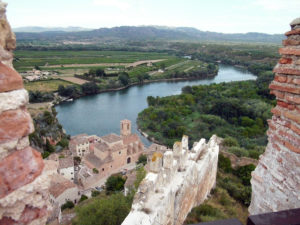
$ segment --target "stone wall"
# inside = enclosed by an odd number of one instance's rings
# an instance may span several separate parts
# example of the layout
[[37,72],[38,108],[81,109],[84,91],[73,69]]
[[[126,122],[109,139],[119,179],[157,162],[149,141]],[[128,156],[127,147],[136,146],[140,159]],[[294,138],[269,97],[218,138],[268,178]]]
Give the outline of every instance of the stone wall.
[[14,35],[6,18],[6,4],[0,0],[0,224],[10,225],[11,224],[45,224],[50,207],[48,189],[50,180],[49,178],[56,170],[56,166],[50,162],[45,164],[39,152],[29,146],[29,141],[28,136],[34,129],[30,115],[25,107],[28,102],[28,92],[24,89],[22,78],[12,67],[13,56],[12,52],[16,45],[16,40]]
[[278,50],[282,57],[274,69],[275,76],[274,80],[270,85],[271,92],[276,96],[277,102],[277,106],[271,110],[273,114],[272,119],[268,121],[269,125],[268,133],[268,144],[264,154],[260,156],[259,163],[255,171],[253,171],[251,180],[252,188],[252,200],[249,209],[250,214],[259,214],[267,212],[278,211],[300,207],[300,17],[291,23],[292,30],[286,33],[287,39],[283,41],[284,47]]
[[174,143],[173,151],[167,151],[163,154],[159,152],[154,153],[151,159],[149,167],[150,172],[146,175],[145,179],[141,182],[134,199],[131,211],[122,224],[123,225],[181,225],[192,208],[202,203],[207,197],[214,186],[216,181],[217,166],[218,160],[219,146],[217,143],[217,137],[213,136],[208,143],[205,143],[205,139],[201,139],[198,143],[195,143],[191,151],[188,148],[188,137],[184,136],[181,142]]

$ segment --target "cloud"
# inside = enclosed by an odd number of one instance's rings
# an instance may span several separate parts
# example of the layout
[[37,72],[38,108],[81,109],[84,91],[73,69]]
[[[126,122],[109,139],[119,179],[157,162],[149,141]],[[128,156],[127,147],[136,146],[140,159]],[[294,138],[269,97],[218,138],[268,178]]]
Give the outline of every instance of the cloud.
[[254,4],[257,6],[262,7],[266,10],[272,11],[287,10],[299,10],[300,12],[300,0],[255,0]]
[[124,11],[128,10],[131,6],[129,3],[123,0],[93,0],[93,4],[98,6],[111,7],[117,8]]

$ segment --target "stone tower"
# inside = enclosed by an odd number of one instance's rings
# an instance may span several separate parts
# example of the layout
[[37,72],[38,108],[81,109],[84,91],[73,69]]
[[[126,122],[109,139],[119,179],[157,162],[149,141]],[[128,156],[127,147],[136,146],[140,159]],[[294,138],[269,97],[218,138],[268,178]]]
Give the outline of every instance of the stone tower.
[[40,153],[29,146],[29,142],[28,135],[34,131],[34,128],[31,117],[26,108],[28,101],[28,93],[24,88],[22,78],[12,67],[13,56],[12,52],[16,45],[16,40],[14,35],[6,18],[6,4],[0,0],[0,97],[0,224],[45,224],[48,214],[51,209],[48,188],[50,184],[51,176],[57,169],[55,162],[44,162]]
[[284,47],[278,50],[282,57],[274,68],[275,78],[270,85],[271,93],[275,95],[277,100],[277,106],[271,110],[273,114],[272,119],[268,121],[269,125],[268,133],[268,144],[264,153],[260,158],[259,163],[252,175],[251,183],[252,185],[252,198],[249,210],[250,214],[259,214],[269,212],[291,209],[300,207],[300,17],[291,22],[291,31],[286,33],[287,39],[283,41]]
[[126,119],[125,119],[121,121],[120,124],[120,132],[121,136],[127,136],[131,134],[131,121]]

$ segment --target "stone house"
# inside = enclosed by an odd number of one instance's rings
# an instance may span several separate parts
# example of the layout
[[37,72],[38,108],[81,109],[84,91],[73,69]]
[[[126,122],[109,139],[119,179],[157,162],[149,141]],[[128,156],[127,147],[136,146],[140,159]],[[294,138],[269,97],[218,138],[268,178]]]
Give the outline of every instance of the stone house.
[[120,131],[121,135],[113,134],[113,133],[99,138],[99,142],[95,142],[93,145],[93,151],[88,154],[84,156],[82,160],[85,165],[91,169],[97,168],[99,174],[99,178],[102,178],[111,174],[117,171],[126,165],[135,163],[138,159],[140,155],[144,153],[144,146],[137,134],[131,134],[131,122],[128,120],[122,120],[120,124]]
[[90,145],[89,136],[86,134],[79,134],[81,135],[73,136],[71,139],[69,145],[70,150],[72,151],[74,156],[77,156],[82,157],[87,154],[89,153]]
[[58,169],[58,173],[64,177],[72,182],[74,181],[74,161],[72,156],[70,156],[63,158],[59,158],[58,160],[59,164]]
[[71,201],[75,203],[79,200],[81,196],[80,197],[79,191],[76,185],[72,182],[60,175],[55,175],[57,176],[53,176],[49,190],[50,196],[50,201],[53,205],[57,205],[57,203],[59,207],[68,201]]

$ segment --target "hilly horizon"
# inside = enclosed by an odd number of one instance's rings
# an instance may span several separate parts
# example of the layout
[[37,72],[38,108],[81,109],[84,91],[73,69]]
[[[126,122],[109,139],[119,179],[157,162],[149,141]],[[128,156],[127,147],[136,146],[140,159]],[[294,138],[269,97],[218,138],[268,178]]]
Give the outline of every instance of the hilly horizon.
[[103,28],[88,30],[87,28],[75,27],[66,27],[68,28],[58,27],[49,28],[43,27],[25,27],[15,28],[14,30],[18,39],[22,41],[34,40],[61,41],[84,41],[91,40],[94,42],[109,39],[107,38],[128,41],[128,40],[141,41],[143,40],[148,41],[166,40],[175,41],[218,41],[241,42],[259,42],[280,43],[283,38],[283,34],[269,34],[256,32],[240,33],[225,33],[206,31],[202,31],[192,27],[178,27],[156,26],[118,26],[120,27]]

